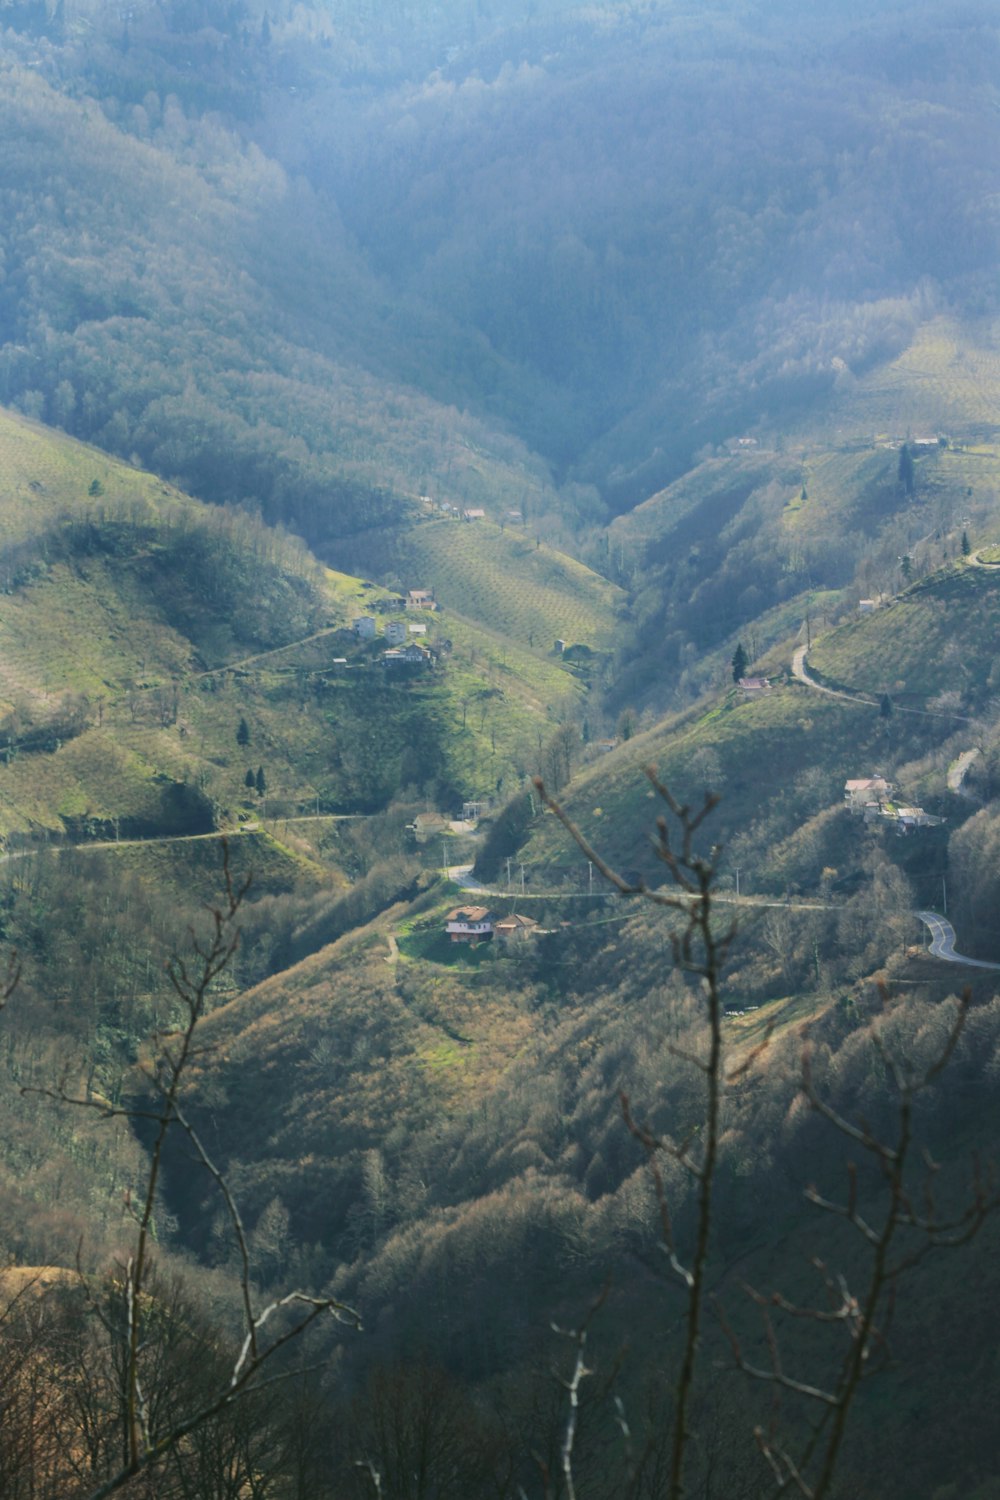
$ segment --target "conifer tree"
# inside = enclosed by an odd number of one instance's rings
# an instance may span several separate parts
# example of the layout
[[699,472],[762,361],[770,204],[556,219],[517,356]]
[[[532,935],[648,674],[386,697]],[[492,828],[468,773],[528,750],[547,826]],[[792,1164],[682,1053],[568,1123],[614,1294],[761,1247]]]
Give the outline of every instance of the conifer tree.
[[914,465],[912,453],[907,442],[900,447],[898,469],[898,480],[902,485],[907,496],[911,496],[914,491]]
[[746,675],[749,659],[741,641],[737,645],[731,661],[733,681],[737,683]]

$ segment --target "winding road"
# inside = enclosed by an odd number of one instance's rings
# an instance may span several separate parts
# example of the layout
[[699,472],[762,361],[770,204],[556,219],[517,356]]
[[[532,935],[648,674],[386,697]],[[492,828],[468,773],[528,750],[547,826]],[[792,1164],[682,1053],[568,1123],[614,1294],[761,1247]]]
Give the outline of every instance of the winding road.
[[[792,655],[792,673],[794,678],[815,692],[838,699],[871,707],[879,707],[881,701],[878,696],[866,692],[843,689],[835,689],[825,686],[809,674],[806,664],[806,657],[809,646],[799,646]],[[893,712],[916,716],[950,720],[963,723],[974,722],[969,716],[903,706],[893,703]]]
[[814,691],[835,698],[851,702],[859,702],[875,707],[873,698],[867,695],[829,688],[819,682],[808,673],[806,665],[807,644],[795,649],[792,660],[792,673],[796,679]]
[[992,971],[1000,971],[1000,963],[978,960],[960,955],[954,951],[956,935],[952,925],[943,917],[931,911],[922,910],[915,913],[918,919],[929,928],[931,935],[930,954],[945,961]]
[[[929,910],[921,910],[914,913],[917,919],[929,928],[931,936],[930,955],[948,962],[1000,973],[1000,963],[978,960],[955,952],[956,933],[947,919]],[[744,907],[770,907],[794,910],[836,910],[831,904],[806,901],[788,901],[743,896],[738,898],[716,894],[713,899],[724,904],[737,904]],[[517,893],[509,891],[505,892],[482,885],[471,875],[472,865],[448,866],[445,873],[453,883],[470,892],[497,897]],[[564,891],[519,893],[529,899],[550,899],[554,896],[582,898],[608,894],[605,889],[591,893],[568,893]]]

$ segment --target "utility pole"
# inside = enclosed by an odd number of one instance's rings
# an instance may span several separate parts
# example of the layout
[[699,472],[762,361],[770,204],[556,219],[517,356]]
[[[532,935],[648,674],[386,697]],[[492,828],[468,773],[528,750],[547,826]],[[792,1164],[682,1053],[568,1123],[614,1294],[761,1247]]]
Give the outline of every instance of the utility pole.
[[589,883],[588,888],[588,893],[591,897],[593,894],[593,862],[588,860]]
[[442,850],[443,872],[444,876],[447,878],[448,874],[447,857],[445,840],[442,838]]
[[945,875],[942,874],[942,897],[943,915],[947,916],[947,902],[946,879]]
[[524,895],[525,887],[525,876],[524,872],[525,868],[523,862],[520,865],[520,870],[521,892],[522,896]]
[[736,867],[735,875],[736,889],[736,898],[739,899],[740,893],[740,867]]
[[506,860],[507,870],[507,888],[509,892],[511,888],[511,858],[508,856]]

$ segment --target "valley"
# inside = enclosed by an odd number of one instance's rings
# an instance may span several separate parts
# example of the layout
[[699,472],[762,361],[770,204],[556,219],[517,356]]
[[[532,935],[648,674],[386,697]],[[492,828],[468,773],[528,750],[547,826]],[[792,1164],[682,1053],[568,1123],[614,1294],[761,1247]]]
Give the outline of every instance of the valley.
[[979,7],[714,4],[446,0],[432,8],[342,0],[166,0],[121,11],[98,0],[0,4],[0,1082],[0,1497],[9,1500],[686,1500],[995,1500],[1000,998],[1000,342],[996,20]]

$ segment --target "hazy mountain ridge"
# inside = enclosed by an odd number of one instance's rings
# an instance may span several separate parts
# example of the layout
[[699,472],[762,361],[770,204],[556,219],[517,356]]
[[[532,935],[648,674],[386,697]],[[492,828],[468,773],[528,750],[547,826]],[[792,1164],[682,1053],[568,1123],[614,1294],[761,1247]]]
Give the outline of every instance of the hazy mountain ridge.
[[[329,49],[297,35],[308,13],[273,17],[266,44],[250,22],[181,10],[147,41],[149,87],[129,98],[128,69],[142,52],[141,26],[127,49],[108,43],[105,72],[91,80],[73,39],[49,38],[38,77],[7,77],[28,177],[8,178],[6,396],[179,478],[208,499],[251,498],[319,543],[374,516],[400,517],[399,497],[432,488],[504,504],[527,482],[542,513],[590,525],[601,516],[591,497],[555,493],[545,465],[597,485],[616,510],[628,507],[688,466],[692,452],[761,421],[787,426],[790,416],[904,348],[921,322],[942,305],[983,313],[998,236],[991,210],[997,117],[988,64],[997,36],[982,17],[947,22],[928,9],[906,18],[802,14],[773,23],[741,9],[692,23],[661,7],[625,14],[611,6],[570,22],[563,15],[506,32],[498,13],[489,43],[460,39],[450,62],[401,85],[345,76],[332,12]],[[201,27],[238,28],[242,51],[204,45],[190,53],[186,92],[154,74],[168,40],[202,37]],[[252,73],[258,100],[246,119],[197,94],[198,71]],[[486,484],[474,490],[450,456],[466,440],[490,454]],[[38,126],[62,116],[59,138],[88,142],[67,175]],[[48,211],[46,256],[15,227],[38,218]],[[290,84],[281,71],[300,46],[310,56],[309,76]],[[106,119],[67,97],[94,87]],[[45,182],[53,211],[31,201],[31,182]]]

